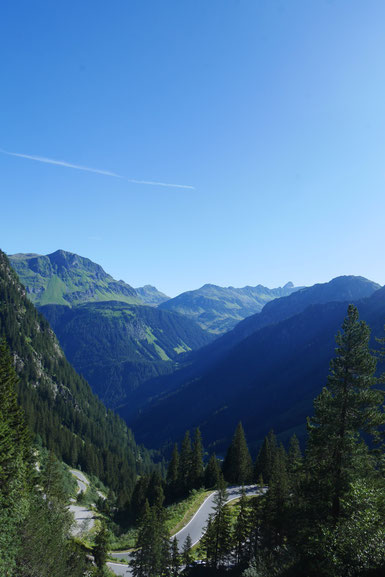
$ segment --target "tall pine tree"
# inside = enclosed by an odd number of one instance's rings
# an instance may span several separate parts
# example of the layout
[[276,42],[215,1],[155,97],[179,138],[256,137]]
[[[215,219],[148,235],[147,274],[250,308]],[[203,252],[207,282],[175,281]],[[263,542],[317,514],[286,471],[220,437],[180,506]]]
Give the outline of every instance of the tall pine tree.
[[252,460],[248,449],[244,432],[241,421],[237,426],[231,443],[223,463],[223,473],[225,480],[231,484],[243,485],[251,482],[253,469]]
[[366,446],[362,433],[375,437],[385,421],[382,405],[385,397],[382,391],[375,389],[376,359],[369,350],[370,330],[364,321],[359,321],[358,309],[351,304],[342,326],[342,331],[337,334],[336,356],[331,362],[327,386],[314,402],[315,414],[308,422],[309,437],[307,455],[308,474],[312,481],[312,491],[314,500],[319,498],[336,523],[343,512],[342,498],[348,493],[350,483],[360,475],[365,475],[370,469]]

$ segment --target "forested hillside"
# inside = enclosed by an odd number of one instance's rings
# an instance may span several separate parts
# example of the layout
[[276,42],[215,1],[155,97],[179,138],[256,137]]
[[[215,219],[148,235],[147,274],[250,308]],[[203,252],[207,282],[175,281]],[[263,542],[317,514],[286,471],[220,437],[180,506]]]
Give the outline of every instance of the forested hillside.
[[196,324],[181,315],[148,306],[138,306],[112,302],[89,303],[70,308],[58,305],[47,305],[39,308],[43,315],[47,318],[54,330],[67,357],[79,373],[83,375],[91,385],[93,390],[108,407],[115,407],[130,401],[130,394],[145,381],[156,376],[170,373],[175,369],[184,353],[204,345],[211,341],[211,337]]
[[85,551],[81,544],[70,539],[71,516],[67,508],[68,495],[66,491],[63,469],[52,453],[43,459],[38,451],[32,445],[29,432],[25,424],[24,416],[18,405],[15,387],[17,379],[14,367],[14,361],[4,340],[0,344],[0,551],[0,576],[5,577],[63,577],[67,575],[74,577],[83,577],[87,574],[91,577],[93,572]]
[[37,442],[54,451],[58,458],[74,466],[80,465],[84,470],[98,475],[105,483],[119,494],[119,500],[122,504],[129,498],[137,474],[150,468],[151,462],[148,452],[143,448],[136,445],[132,432],[127,428],[123,421],[105,407],[93,394],[87,382],[78,375],[66,359],[49,324],[29,300],[5,254],[0,251],[0,332],[5,338],[11,350],[19,380],[18,393],[21,405],[25,411],[27,423]]
[[[145,305],[133,288],[122,281],[116,281],[97,264],[88,259],[75,254],[60,250],[46,256],[20,254],[11,256],[10,261],[26,287],[28,298],[36,304],[53,328],[68,359],[78,372],[84,376],[98,395],[108,407],[116,407],[129,401],[131,392],[147,380],[171,372],[178,366],[183,353],[197,349],[211,342],[213,337],[188,318],[173,312],[160,310],[153,306]],[[142,293],[148,301],[160,297],[154,287],[143,287]]]
[[[186,426],[193,428],[199,426],[208,443],[220,450],[228,443],[231,432],[241,418],[247,434],[255,445],[272,426],[284,439],[298,428],[303,436],[305,419],[311,410],[312,400],[319,392],[328,372],[328,360],[333,354],[333,338],[343,318],[347,306],[347,302],[329,302],[308,307],[309,297],[305,289],[288,297],[273,302],[268,306],[280,308],[280,301],[289,301],[302,293],[304,298],[303,312],[262,328],[232,347],[223,349],[217,357],[214,352],[219,350],[219,341],[197,353],[195,363],[170,376],[168,386],[165,379],[153,385],[153,391],[163,386],[164,394],[147,401],[142,397],[135,402],[141,407],[139,416],[135,417],[132,406],[121,409],[121,414],[134,426],[138,437],[148,442],[153,439],[159,444],[178,438]],[[361,314],[371,325],[376,336],[382,336],[385,313],[385,288],[373,293],[374,287],[364,279],[345,278],[345,291],[340,292],[342,299],[348,294],[362,295],[362,287],[370,291],[371,296],[359,302]],[[167,414],[174,414],[173,420],[160,427]],[[330,287],[324,286],[318,297],[323,299],[325,292],[330,294]],[[151,398],[151,391],[148,386],[147,395]],[[214,354],[204,356],[212,349]]]
[[[382,577],[385,573],[385,519],[383,462],[384,454],[383,434],[385,426],[384,393],[376,376],[377,357],[370,348],[370,327],[360,319],[357,307],[349,305],[335,340],[337,346],[331,358],[330,369],[308,419],[306,451],[302,452],[296,435],[283,445],[272,430],[266,435],[254,462],[250,455],[242,424],[238,423],[221,466],[213,454],[205,468],[202,461],[203,448],[199,428],[195,432],[193,445],[187,430],[180,447],[175,444],[165,482],[154,476],[141,478],[136,485],[132,504],[138,513],[139,526],[131,563],[133,576],[183,575],[193,577],[228,575],[235,577]],[[192,541],[186,529],[177,534],[171,544],[167,527],[168,509],[163,507],[164,495],[168,504],[193,488],[212,487],[217,487],[210,512],[206,512],[197,548],[192,549]],[[227,488],[226,483],[242,486],[235,501],[228,503],[233,487]],[[202,507],[195,515],[201,516]],[[258,485],[246,486],[257,481]]]

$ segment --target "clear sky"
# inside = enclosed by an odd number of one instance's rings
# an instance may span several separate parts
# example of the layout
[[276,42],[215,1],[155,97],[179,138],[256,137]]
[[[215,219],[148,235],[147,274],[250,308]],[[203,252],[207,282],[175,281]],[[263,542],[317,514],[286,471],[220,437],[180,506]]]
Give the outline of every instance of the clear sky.
[[[385,2],[381,0],[54,0],[2,0],[0,11],[0,203],[1,225],[0,246],[6,253],[24,252],[49,253],[61,248],[93,259],[115,277],[136,286],[151,283],[172,296],[208,282],[228,286],[256,285],[279,286],[290,280],[301,286],[326,281],[341,274],[359,274],[385,284]],[[63,166],[8,154],[3,151],[63,162]],[[132,181],[156,182],[183,186],[163,186]],[[68,165],[90,168],[96,171],[81,170]]]

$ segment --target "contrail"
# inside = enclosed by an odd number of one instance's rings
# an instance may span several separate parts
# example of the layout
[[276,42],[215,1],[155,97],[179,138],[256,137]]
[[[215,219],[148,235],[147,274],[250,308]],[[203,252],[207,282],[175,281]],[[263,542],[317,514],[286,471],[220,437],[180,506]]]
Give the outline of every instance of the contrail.
[[13,152],[11,152],[0,148],[0,153],[10,156],[32,160],[43,163],[55,165],[59,166],[102,175],[120,179],[130,183],[155,186],[169,187],[194,190],[196,187],[189,185],[152,181],[135,179],[131,179],[111,171],[103,170],[75,164],[65,161],[52,159],[50,158],[39,156]]

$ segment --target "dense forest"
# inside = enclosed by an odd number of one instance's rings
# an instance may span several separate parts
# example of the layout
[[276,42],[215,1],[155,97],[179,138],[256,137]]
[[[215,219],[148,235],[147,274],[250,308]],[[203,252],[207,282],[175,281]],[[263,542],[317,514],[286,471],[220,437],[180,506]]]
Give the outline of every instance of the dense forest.
[[153,465],[148,451],[136,445],[133,434],[119,417],[107,409],[93,394],[87,382],[78,375],[66,359],[48,323],[28,299],[24,290],[4,253],[0,252],[0,334],[4,336],[12,353],[18,377],[17,390],[20,404],[24,410],[28,427],[36,443],[53,451],[58,459],[98,476],[117,494],[120,506],[128,502],[135,483],[137,473],[149,472]]
[[37,454],[32,445],[30,435],[25,423],[23,414],[17,403],[16,384],[18,379],[13,366],[13,359],[4,340],[0,346],[0,575],[6,577],[28,577],[35,576],[44,577],[85,576],[87,568],[86,556],[81,546],[68,538],[69,530],[73,520],[67,509],[67,496],[63,490],[64,485],[60,465],[52,453],[44,462],[36,462]]
[[[213,455],[204,472],[200,434],[196,432],[193,447],[187,432],[180,450],[175,446],[165,482],[153,475],[150,479],[141,478],[134,491],[132,505],[139,518],[139,530],[132,565],[134,576],[185,575],[243,575],[247,577],[333,577],[385,575],[385,559],[384,394],[375,375],[377,359],[369,348],[370,330],[358,317],[358,310],[350,305],[342,329],[336,337],[337,347],[326,385],[314,402],[314,415],[309,419],[306,449],[303,455],[295,435],[286,451],[272,431],[267,435],[253,465],[241,424],[237,428],[221,467]],[[195,564],[190,542],[186,542],[180,552],[175,540],[170,543],[165,524],[167,514],[163,504],[184,494],[199,484],[217,485],[214,511],[208,521],[198,549],[198,556],[205,564]],[[267,489],[264,495],[250,499],[244,493],[234,509],[226,505],[226,481],[231,484],[244,484],[257,481]]]
[[[0,574],[8,577],[105,575],[110,539],[129,527],[134,527],[135,542],[130,561],[133,577],[161,577],[182,575],[229,575],[249,577],[366,577],[385,575],[384,393],[381,378],[377,377],[377,360],[383,356],[382,343],[373,352],[368,325],[359,319],[358,309],[351,304],[336,340],[337,346],[325,387],[315,400],[313,416],[308,419],[306,444],[301,448],[296,435],[285,448],[272,431],[267,434],[253,462],[242,425],[238,424],[222,460],[205,452],[199,427],[191,435],[187,430],[180,445],[175,444],[164,475],[162,466],[155,467],[145,449],[136,445],[133,435],[119,418],[105,408],[92,394],[87,384],[68,364],[48,324],[27,299],[24,290],[4,255],[0,252],[0,326],[3,336],[0,355]],[[98,504],[102,520],[91,550],[70,537],[71,518],[67,508],[70,492],[66,490],[65,474],[59,460],[79,467],[99,477],[117,495]],[[188,536],[181,548],[176,538],[170,539],[169,516],[172,507],[204,489],[216,490],[213,510],[207,521],[202,539],[195,545]],[[243,489],[238,500],[228,504],[228,486],[246,487],[251,484],[260,488],[252,498]]]

